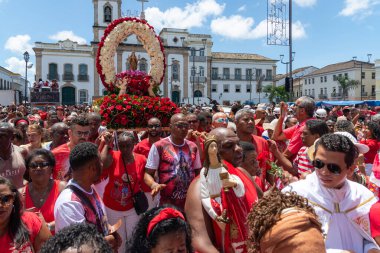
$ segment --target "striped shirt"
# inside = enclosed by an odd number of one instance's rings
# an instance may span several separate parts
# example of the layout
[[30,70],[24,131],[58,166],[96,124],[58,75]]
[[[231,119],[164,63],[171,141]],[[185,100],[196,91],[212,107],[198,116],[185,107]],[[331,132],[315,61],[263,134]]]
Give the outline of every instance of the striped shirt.
[[307,153],[308,147],[304,146],[299,150],[299,151],[294,161],[294,168],[297,168],[299,174],[307,172],[312,172],[314,171],[314,167],[312,164],[312,162],[307,155]]

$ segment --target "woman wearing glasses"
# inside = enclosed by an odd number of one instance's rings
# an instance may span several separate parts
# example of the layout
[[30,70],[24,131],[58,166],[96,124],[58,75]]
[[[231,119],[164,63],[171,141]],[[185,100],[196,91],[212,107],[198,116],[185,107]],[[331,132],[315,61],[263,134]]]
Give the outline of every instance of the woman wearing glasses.
[[30,182],[23,188],[24,201],[25,209],[37,213],[43,221],[45,219],[48,229],[54,234],[55,227],[54,214],[54,206],[60,192],[65,188],[66,182],[52,179],[52,170],[55,165],[55,160],[53,155],[50,151],[43,149],[36,149],[30,154],[26,160],[26,170],[24,178]]
[[40,220],[36,214],[29,212],[23,212],[19,193],[14,185],[7,179],[0,176],[0,245],[1,252],[7,253],[14,252],[38,252],[43,244],[51,235],[48,229],[44,224],[44,222]]

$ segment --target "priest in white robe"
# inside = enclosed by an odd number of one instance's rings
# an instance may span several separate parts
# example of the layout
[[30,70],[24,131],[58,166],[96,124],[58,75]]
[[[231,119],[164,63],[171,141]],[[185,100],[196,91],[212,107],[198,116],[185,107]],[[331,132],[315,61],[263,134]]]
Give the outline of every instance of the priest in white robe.
[[313,160],[315,171],[303,180],[294,183],[283,189],[283,192],[290,191],[294,191],[301,196],[306,197],[314,208],[322,224],[322,228],[326,237],[325,241],[327,252],[340,252],[344,250],[357,253],[371,253],[380,252],[380,249],[371,236],[369,218],[369,211],[371,207],[377,200],[373,193],[363,186],[357,183],[348,180],[347,175],[353,172],[355,165],[355,161],[362,147],[356,141],[355,145],[351,140],[351,136],[347,137],[340,134],[328,134],[321,137],[315,145],[315,150]]

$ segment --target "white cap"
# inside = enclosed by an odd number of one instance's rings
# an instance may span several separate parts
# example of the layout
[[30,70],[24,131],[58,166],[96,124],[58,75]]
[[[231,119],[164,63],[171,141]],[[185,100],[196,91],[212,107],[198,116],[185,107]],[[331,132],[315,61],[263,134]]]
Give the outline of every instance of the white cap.
[[325,118],[327,117],[327,113],[325,109],[317,109],[315,113],[315,116],[318,118]]
[[279,107],[275,107],[273,111],[274,114],[280,114],[281,112],[280,108]]

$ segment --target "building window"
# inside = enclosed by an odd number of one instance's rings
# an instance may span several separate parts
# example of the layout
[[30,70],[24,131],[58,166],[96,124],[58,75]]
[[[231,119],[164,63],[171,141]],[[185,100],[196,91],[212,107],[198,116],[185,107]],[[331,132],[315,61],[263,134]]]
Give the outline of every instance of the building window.
[[195,48],[191,48],[191,56],[196,56],[196,52]]
[[376,77],[375,72],[372,72],[372,79],[376,79],[374,78]]
[[0,90],[4,89],[3,88],[3,79],[0,79]]
[[253,80],[252,71],[252,69],[246,69],[246,80]]
[[324,82],[327,82],[327,76],[324,76]]
[[145,72],[147,72],[147,60],[144,58],[143,58],[139,60],[139,70]]
[[241,70],[242,69],[239,68],[235,69],[235,80],[241,80]]
[[79,64],[79,70],[78,81],[88,81],[88,68],[87,64]]
[[348,76],[348,73],[344,73],[344,76],[347,80]]
[[323,83],[323,77],[320,77],[320,82]]
[[311,89],[308,89],[309,97],[311,94]]
[[361,79],[365,79],[365,72],[361,72]]
[[49,69],[48,77],[46,78],[49,80],[55,80],[53,79],[59,80],[58,75],[57,68],[58,70],[58,68],[56,63],[49,63],[48,67]]
[[305,89],[305,95],[307,95],[307,89]]
[[217,80],[218,78],[218,68],[212,68],[212,78],[213,80]]
[[194,93],[194,97],[197,97],[198,98],[203,96],[201,91],[199,90],[195,90]]
[[333,87],[333,93],[336,93],[336,87]]
[[246,91],[247,93],[251,93],[251,86],[252,85],[248,84],[246,86]]
[[315,83],[315,79],[313,77],[312,79],[312,84],[314,84]]
[[333,75],[333,81],[337,81],[337,76],[335,75]]
[[342,74],[339,74],[338,77],[341,78],[342,78]]
[[104,9],[104,22],[112,22],[112,10],[110,6],[105,6]]
[[63,80],[66,81],[72,81],[74,80],[73,71],[73,65],[71,64],[64,64],[64,75]]
[[87,90],[79,90],[79,103],[82,104],[87,102],[88,101],[87,96]]
[[191,76],[195,76],[196,72],[196,67],[192,66],[191,71]]
[[205,74],[204,68],[205,67],[201,66],[199,68],[199,76],[204,77],[204,72]]
[[273,80],[272,75],[272,69],[267,69],[266,72],[266,76],[265,80],[269,81]]
[[327,94],[327,88],[324,88],[324,93]]
[[229,85],[228,84],[224,84],[223,87],[223,92],[225,93],[229,93]]
[[212,84],[212,92],[217,92],[217,84]]
[[256,69],[256,77],[257,79],[261,77],[262,75],[262,69]]
[[202,49],[199,51],[200,55],[201,56],[205,56],[205,51],[206,50]]
[[235,91],[236,93],[240,93],[241,91],[241,85],[235,85]]
[[179,81],[179,63],[177,62],[173,63],[172,64],[172,80]]
[[312,89],[312,96],[315,97],[315,89]]
[[228,80],[230,79],[230,69],[228,68],[223,68],[223,79]]
[[320,94],[323,94],[323,88],[320,88]]
[[371,88],[371,95],[374,96],[376,95],[375,85],[372,85]]

